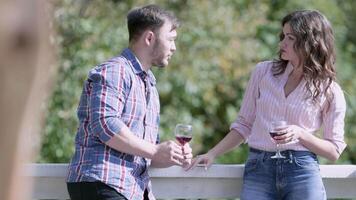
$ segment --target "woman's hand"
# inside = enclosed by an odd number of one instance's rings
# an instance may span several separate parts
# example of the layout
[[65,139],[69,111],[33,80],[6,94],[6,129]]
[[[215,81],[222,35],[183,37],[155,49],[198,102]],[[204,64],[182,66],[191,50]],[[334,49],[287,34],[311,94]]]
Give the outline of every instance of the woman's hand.
[[274,140],[279,144],[284,144],[293,142],[294,143],[299,141],[300,137],[302,137],[305,133],[306,131],[302,128],[296,125],[289,125],[284,129],[279,131],[286,134],[279,135],[274,137]]
[[208,152],[208,153],[196,156],[192,161],[192,162],[189,167],[186,168],[186,170],[194,169],[195,167],[199,165],[203,165],[205,168],[205,170],[207,170],[209,166],[210,167],[213,162],[215,158],[215,157],[212,153]]

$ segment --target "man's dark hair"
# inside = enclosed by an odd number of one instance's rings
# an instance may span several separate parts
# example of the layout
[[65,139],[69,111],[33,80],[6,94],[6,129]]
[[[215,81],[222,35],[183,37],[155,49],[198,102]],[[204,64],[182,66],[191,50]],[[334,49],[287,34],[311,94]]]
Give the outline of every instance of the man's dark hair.
[[171,22],[172,24],[172,30],[177,28],[179,26],[179,22],[178,20],[173,13],[170,12],[162,9],[159,6],[151,4],[140,8],[135,9],[129,12],[127,16],[128,29],[129,33],[129,41],[135,40],[138,37],[145,31],[147,30],[151,30],[156,33],[156,30],[163,26],[164,22],[167,20]]

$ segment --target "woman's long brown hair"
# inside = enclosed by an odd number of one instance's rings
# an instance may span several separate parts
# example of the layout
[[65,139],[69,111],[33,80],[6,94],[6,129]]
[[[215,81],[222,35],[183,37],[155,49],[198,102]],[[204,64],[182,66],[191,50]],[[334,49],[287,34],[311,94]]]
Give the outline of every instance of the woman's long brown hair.
[[[325,93],[328,99],[332,98],[332,94],[328,92],[331,84],[336,78],[335,65],[334,67],[335,61],[334,37],[331,25],[324,15],[317,11],[305,10],[293,12],[284,17],[281,24],[283,26],[288,23],[291,28],[293,33],[296,37],[296,41],[294,45],[294,49],[298,56],[300,61],[300,64],[303,68],[303,77],[306,81],[306,89],[308,93],[308,98],[311,98],[314,103],[318,103],[318,97]],[[288,61],[281,59],[281,52],[279,52],[279,59],[274,62],[273,73],[276,76],[281,74],[285,71]],[[284,35],[281,32],[280,36],[280,40],[283,40]]]

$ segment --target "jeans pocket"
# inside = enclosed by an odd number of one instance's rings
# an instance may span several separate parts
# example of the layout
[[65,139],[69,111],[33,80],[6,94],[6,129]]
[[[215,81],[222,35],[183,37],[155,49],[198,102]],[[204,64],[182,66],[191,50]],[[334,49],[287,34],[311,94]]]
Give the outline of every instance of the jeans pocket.
[[252,172],[257,168],[258,164],[258,159],[248,159],[245,165],[244,171],[244,175],[245,174]]
[[294,162],[297,167],[300,168],[305,169],[316,170],[320,171],[319,166],[317,158],[315,158],[311,156],[301,156],[297,157],[294,157]]

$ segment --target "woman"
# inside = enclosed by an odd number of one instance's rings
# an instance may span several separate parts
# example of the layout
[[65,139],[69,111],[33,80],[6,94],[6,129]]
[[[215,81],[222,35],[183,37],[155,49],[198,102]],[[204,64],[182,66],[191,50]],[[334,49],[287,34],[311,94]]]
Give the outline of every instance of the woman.
[[[279,46],[279,60],[259,63],[254,71],[246,89],[238,118],[232,123],[229,134],[213,148],[205,154],[197,156],[192,163],[190,169],[200,163],[210,166],[217,155],[223,154],[243,142],[247,142],[250,149],[245,167],[241,199],[271,200],[280,199],[288,199],[315,200],[326,199],[326,195],[319,170],[317,155],[324,157],[332,161],[336,161],[346,146],[344,139],[344,120],[346,105],[342,90],[335,80],[335,56],[333,32],[330,23],[320,12],[305,10],[291,13],[284,17],[281,24],[282,28]],[[284,133],[272,138],[269,134],[271,122],[282,120],[287,122],[287,126],[280,128],[279,133]],[[277,150],[278,143],[284,158],[271,158]],[[322,126],[323,131],[321,139],[315,135]]]

